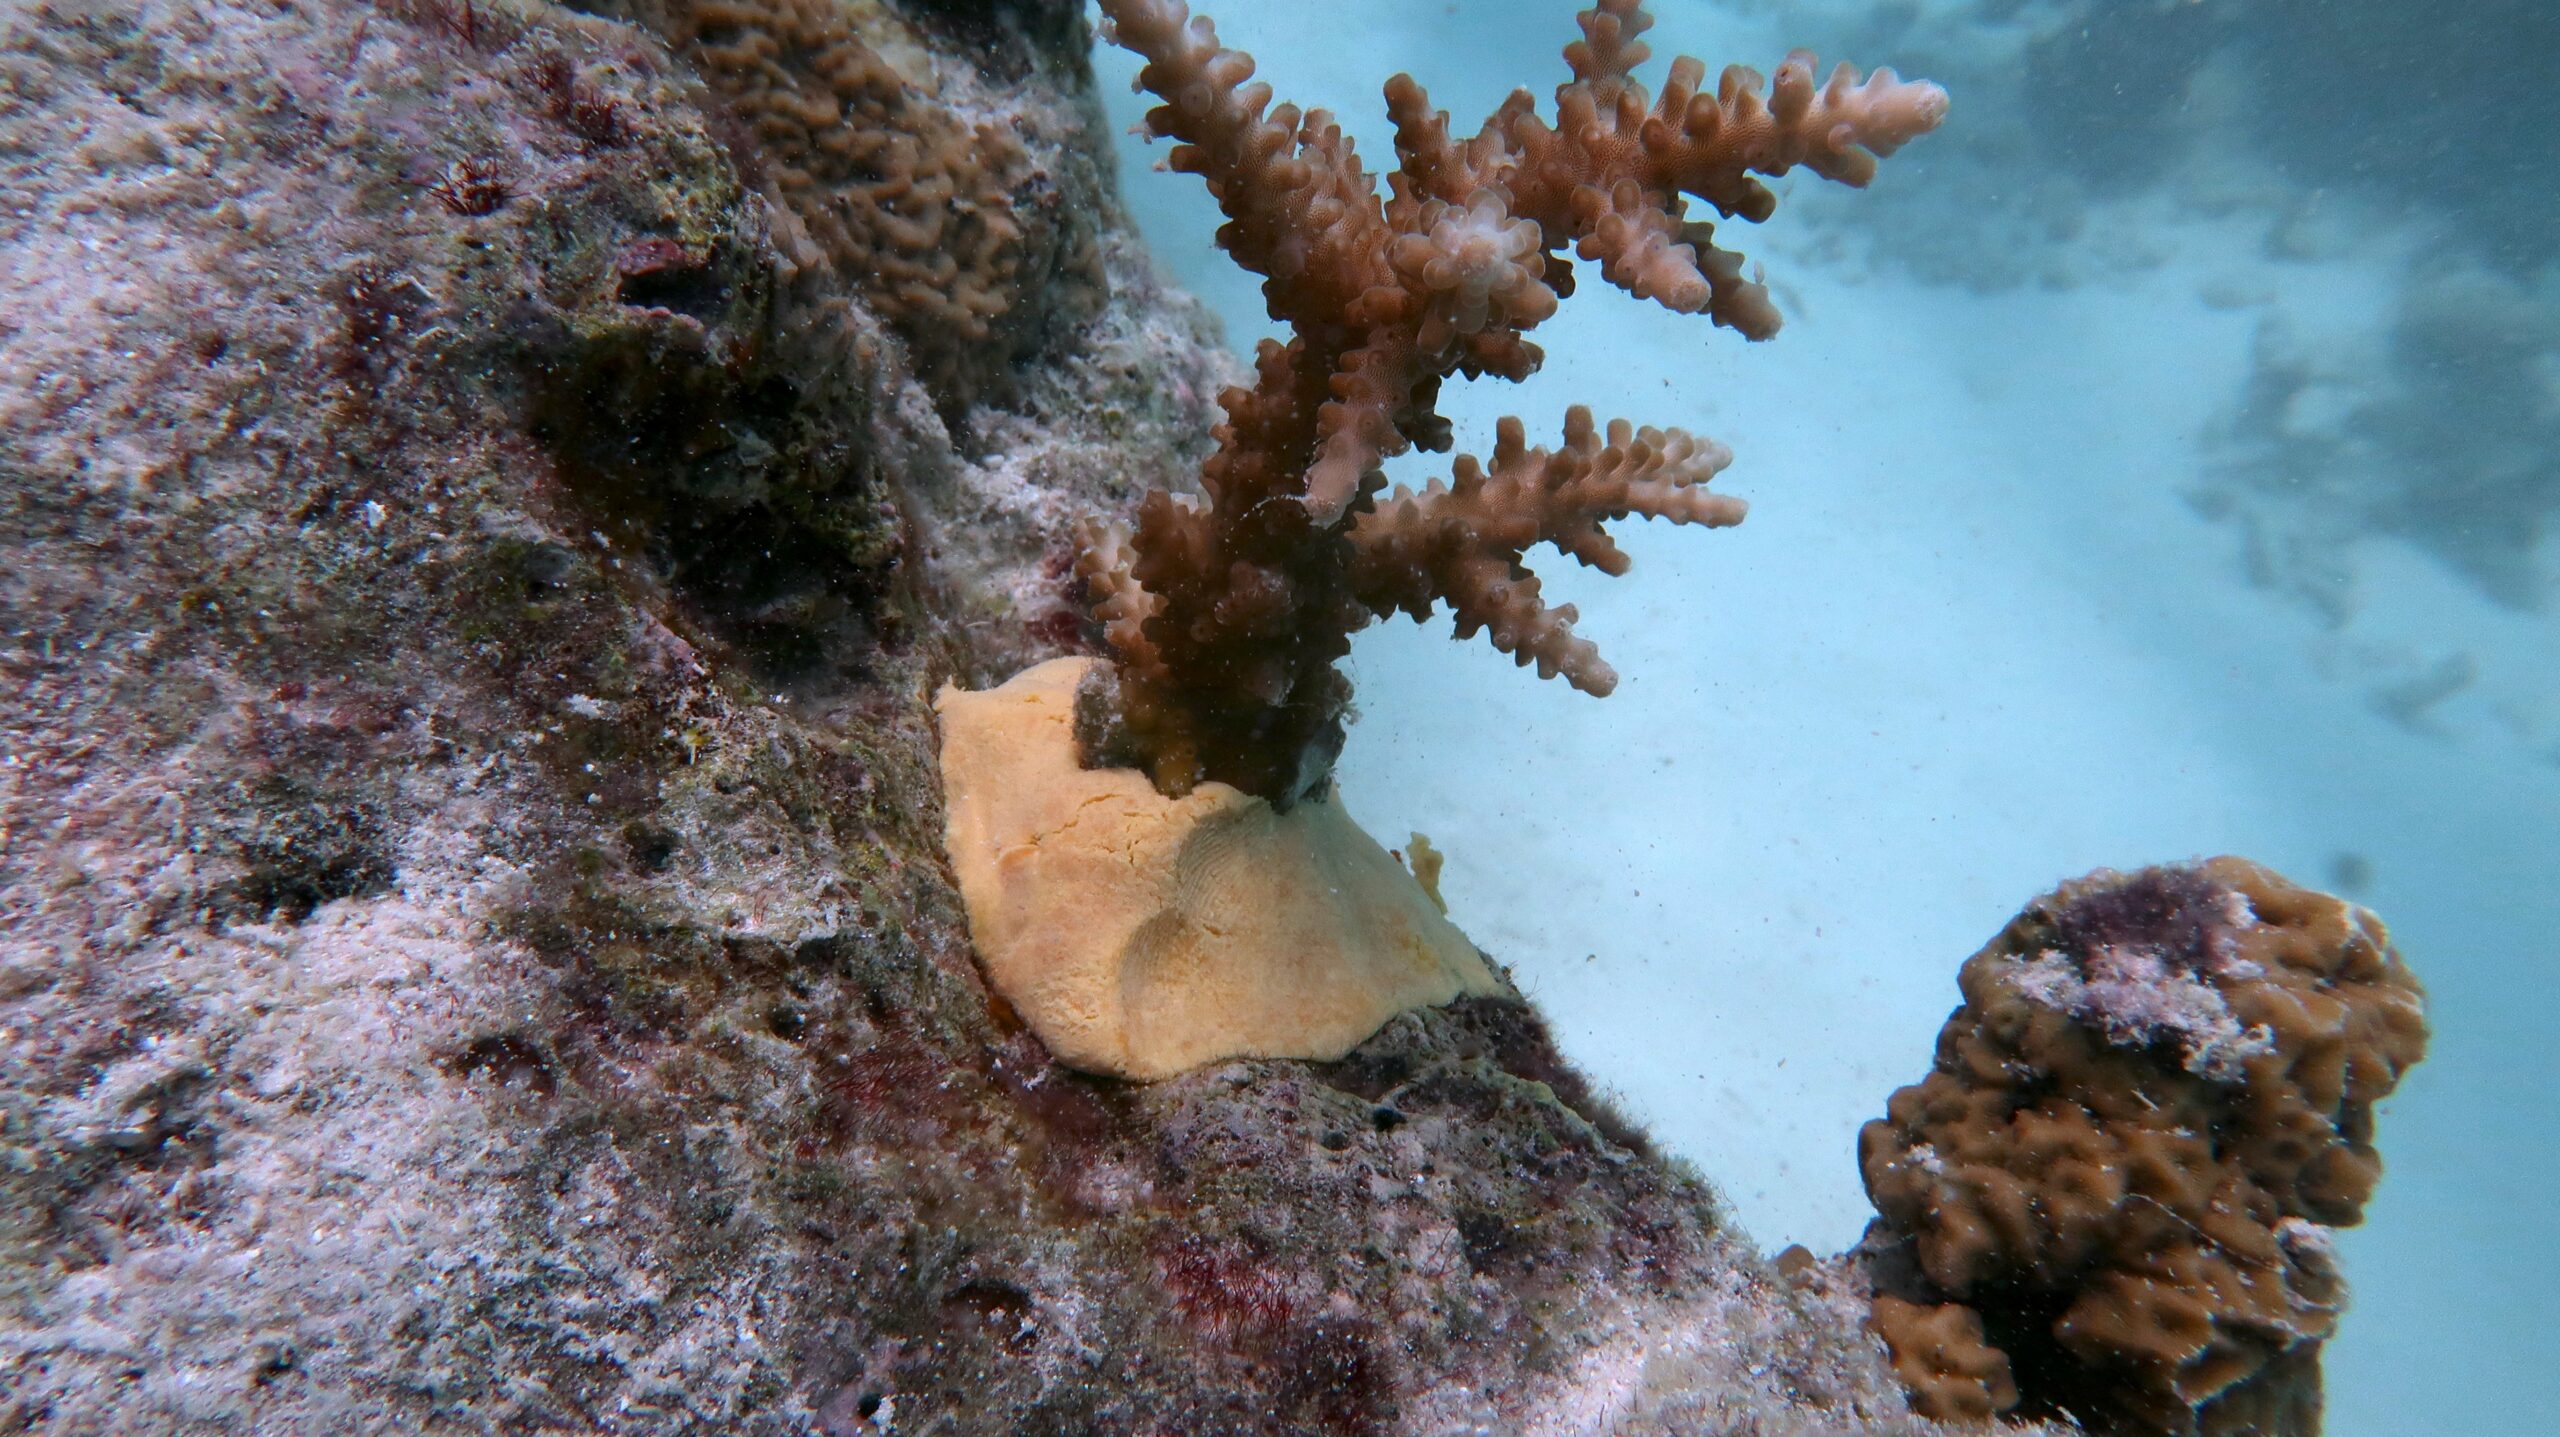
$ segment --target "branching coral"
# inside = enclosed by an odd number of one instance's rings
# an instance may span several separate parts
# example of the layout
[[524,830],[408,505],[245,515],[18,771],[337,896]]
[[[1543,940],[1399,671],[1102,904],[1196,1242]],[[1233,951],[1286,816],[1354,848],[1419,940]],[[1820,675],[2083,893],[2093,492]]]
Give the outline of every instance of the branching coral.
[[2196,865],[2092,875],[2036,902],[1962,969],[1963,1004],[1941,1032],[1935,1072],[1899,1092],[1860,1138],[1864,1178],[1883,1219],[1868,1244],[1879,1282],[1873,1321],[1927,1416],[1983,1418],[2014,1406],[2044,1416],[2068,1410],[2095,1431],[2124,1434],[2305,1433],[2293,1414],[2317,1410],[2317,1352],[2345,1303],[2330,1233],[2357,1221],[2381,1170],[2372,1146],[2374,1106],[2425,1052],[2422,993],[2370,912],[2294,885],[2245,860],[2222,858]]
[[1561,450],[1528,449],[1517,421],[1505,421],[1489,467],[1461,456],[1450,483],[1382,499],[1381,461],[1412,446],[1449,447],[1436,396],[1450,375],[1526,378],[1542,360],[1526,336],[1573,288],[1569,248],[1631,293],[1764,339],[1780,322],[1766,292],[1686,207],[1693,196],[1727,219],[1766,220],[1775,197],[1759,179],[1799,167],[1862,186],[1882,157],[1938,124],[1947,103],[1939,87],[1841,67],[1820,81],[1808,53],[1790,54],[1771,82],[1736,66],[1708,93],[1699,61],[1677,59],[1657,100],[1633,79],[1651,20],[1639,0],[1604,0],[1582,14],[1551,126],[1521,89],[1463,142],[1408,75],[1386,85],[1398,159],[1384,198],[1329,114],[1272,102],[1248,55],[1224,48],[1180,0],[1103,0],[1114,38],[1147,59],[1138,83],[1163,101],[1146,120],[1152,134],[1177,141],[1169,166],[1204,178],[1227,218],[1217,238],[1239,265],[1264,276],[1267,307],[1294,335],[1260,346],[1253,385],[1229,391],[1199,500],[1151,493],[1131,530],[1093,528],[1079,563],[1116,656],[1126,742],[1167,794],[1217,779],[1284,805],[1320,785],[1339,745],[1348,685],[1333,666],[1368,619],[1450,603],[1464,636],[1483,629],[1503,652],[1598,695],[1615,682],[1564,606],[1547,606],[1522,554],[1542,542],[1615,575],[1627,562],[1600,526],[1631,515],[1718,526],[1740,521],[1743,504],[1703,488],[1729,459],[1715,443],[1572,412]]

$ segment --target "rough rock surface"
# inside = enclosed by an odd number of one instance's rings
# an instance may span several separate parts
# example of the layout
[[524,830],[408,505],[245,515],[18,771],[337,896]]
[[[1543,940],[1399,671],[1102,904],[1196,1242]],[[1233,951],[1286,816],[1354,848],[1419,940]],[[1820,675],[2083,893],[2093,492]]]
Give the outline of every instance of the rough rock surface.
[[1012,369],[1001,411],[932,388],[848,281],[795,260],[786,217],[718,98],[648,29],[521,0],[56,0],[0,18],[0,1428],[56,1433],[1917,1432],[1849,1296],[1792,1284],[1721,1227],[1711,1194],[1595,1103],[1522,1005],[1487,999],[1400,1020],[1342,1064],[1239,1063],[1141,1089],[1066,1073],[985,995],[943,862],[928,694],[1090,642],[1065,602],[1067,526],[1194,468],[1224,367],[1189,304],[1153,283],[1093,165],[1040,154],[1090,112],[1072,6],[860,4],[875,49],[920,72],[1013,57],[954,90],[1053,118],[1024,128],[1026,155],[1090,219],[1110,285]]

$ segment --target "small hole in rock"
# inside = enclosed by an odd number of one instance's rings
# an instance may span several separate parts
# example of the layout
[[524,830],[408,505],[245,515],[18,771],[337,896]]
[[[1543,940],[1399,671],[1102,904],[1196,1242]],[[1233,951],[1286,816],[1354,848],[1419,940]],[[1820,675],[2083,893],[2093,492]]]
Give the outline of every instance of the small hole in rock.
[[633,865],[645,874],[664,871],[679,846],[679,839],[671,831],[648,823],[636,821],[625,826],[622,835],[626,851]]
[[647,309],[660,309],[708,321],[728,299],[727,291],[706,257],[670,240],[649,238],[630,247],[618,258],[619,281],[615,298],[624,305]]

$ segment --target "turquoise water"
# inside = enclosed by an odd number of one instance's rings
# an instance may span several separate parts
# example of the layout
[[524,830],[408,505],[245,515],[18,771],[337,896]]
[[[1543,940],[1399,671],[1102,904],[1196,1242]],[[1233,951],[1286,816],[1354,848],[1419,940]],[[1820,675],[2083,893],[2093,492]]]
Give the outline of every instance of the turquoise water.
[[[2541,1351],[2554,1311],[2551,977],[2560,969],[2560,677],[2550,456],[2560,447],[2560,207],[2529,176],[2552,158],[2537,72],[2560,62],[2560,32],[2534,8],[2483,3],[2446,18],[2381,5],[1693,3],[1656,5],[1654,79],[1672,53],[1770,66],[1795,43],[1944,80],[1956,97],[1948,127],[1895,159],[1869,194],[1791,179],[1774,222],[1719,235],[1766,267],[1789,328],[1763,346],[1632,301],[1593,277],[1537,336],[1550,360],[1529,385],[1451,385],[1445,404],[1462,450],[1484,451],[1503,413],[1551,436],[1568,404],[1718,436],[1739,456],[1720,484],[1755,505],[1737,531],[1628,530],[1628,578],[1543,570],[1624,677],[1606,701],[1540,682],[1441,626],[1373,628],[1354,652],[1361,715],[1341,768],[1351,810],[1389,842],[1420,829],[1445,851],[1452,914],[1549,1009],[1572,1052],[1718,1184],[1763,1246],[1844,1247],[1865,1222],[1853,1137],[1893,1088],[1922,1075],[1961,961],[2029,897],[2082,870],[2236,851],[2374,906],[2432,992],[2435,1049],[2382,1113],[2386,1183],[2343,1249],[2357,1304],[2330,1350],[2331,1432],[2349,1437],[2560,1431],[2560,1377]],[[1467,129],[1515,83],[1551,90],[1573,7],[1562,0],[1210,8],[1284,98],[1333,108],[1373,162],[1390,154],[1377,86],[1408,68]],[[1268,329],[1253,282],[1211,249],[1211,202],[1129,139],[1123,191],[1162,263],[1221,312],[1240,352]],[[1127,56],[1099,57],[1119,126],[1137,119]],[[1442,458],[1408,454],[1390,472],[1419,485]]]

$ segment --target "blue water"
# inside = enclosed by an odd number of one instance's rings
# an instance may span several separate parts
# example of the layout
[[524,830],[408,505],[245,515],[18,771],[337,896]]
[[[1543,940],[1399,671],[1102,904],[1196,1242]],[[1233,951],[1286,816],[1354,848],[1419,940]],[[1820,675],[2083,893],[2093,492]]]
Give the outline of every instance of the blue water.
[[[2537,194],[2470,167],[2548,166],[2555,141],[2521,108],[2417,168],[2405,113],[2462,99],[2412,86],[2367,137],[2323,111],[2347,79],[2266,69],[2378,5],[2154,6],[2034,6],[1657,3],[1656,52],[1770,65],[1793,44],[1855,41],[1860,64],[1938,60],[1956,99],[1949,127],[1892,162],[1872,194],[1791,180],[1774,223],[1719,236],[1764,264],[1790,325],[1759,347],[1631,300],[1593,276],[1538,335],[1550,362],[1529,385],[1451,385],[1459,448],[1482,452],[1506,412],[1552,437],[1567,404],[1717,435],[1739,455],[1720,485],[1753,500],[1750,522],[1730,532],[1630,529],[1628,578],[1542,569],[1625,678],[1600,702],[1533,679],[1485,646],[1400,622],[1364,633],[1353,656],[1361,716],[1341,768],[1351,810],[1390,843],[1417,828],[1447,852],[1452,914],[1548,1008],[1572,1052],[1721,1187],[1760,1242],[1840,1249],[1865,1222],[1853,1137],[1893,1088],[1923,1074],[1960,962],[2030,896],[2082,870],[2236,851],[2374,906],[2431,990],[2435,1048],[2381,1115],[2387,1181],[2344,1249],[2357,1304],[2330,1350],[2331,1432],[2348,1437],[2560,1431],[2560,1369],[2543,1352],[2559,1308],[2551,991],[2560,969],[2560,558],[2533,528],[2560,508],[2531,456],[2560,452],[2560,269],[2534,246]],[[1372,158],[1389,156],[1378,83],[1409,68],[1466,130],[1515,83],[1550,91],[1572,26],[1566,0],[1372,0],[1358,7],[1235,5],[1213,15],[1285,99],[1332,107]],[[1212,249],[1213,205],[1130,139],[1123,190],[1161,261],[1222,313],[1239,352],[1270,329],[1251,280]],[[2445,274],[2484,276],[2483,375],[2445,379],[2475,332],[2460,312],[2416,343],[2411,295]],[[2174,91],[2176,102],[2117,114],[2093,91],[2080,128],[2050,122],[2072,65]],[[2190,502],[2194,492],[2242,494],[2265,554],[2252,570],[2247,525]],[[1100,57],[1118,124],[1137,119],[1126,56]],[[2560,63],[2539,32],[2505,37],[2528,72]],[[2444,44],[2419,18],[2370,37],[2376,45]],[[2274,397],[2264,379],[2282,361],[2314,372]],[[1408,455],[1390,472],[1418,485],[1436,456]]]

